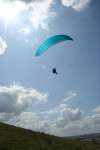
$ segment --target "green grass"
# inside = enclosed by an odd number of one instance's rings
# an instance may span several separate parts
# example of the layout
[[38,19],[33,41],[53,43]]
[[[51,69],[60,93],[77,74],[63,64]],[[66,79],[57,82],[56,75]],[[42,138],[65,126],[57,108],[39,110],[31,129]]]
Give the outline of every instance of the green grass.
[[25,130],[27,129],[20,128],[13,126],[1,123],[0,124],[0,150],[100,150],[100,144],[95,142],[83,141],[73,139],[73,140],[65,138],[62,138],[45,134],[44,133],[34,132],[30,130]]

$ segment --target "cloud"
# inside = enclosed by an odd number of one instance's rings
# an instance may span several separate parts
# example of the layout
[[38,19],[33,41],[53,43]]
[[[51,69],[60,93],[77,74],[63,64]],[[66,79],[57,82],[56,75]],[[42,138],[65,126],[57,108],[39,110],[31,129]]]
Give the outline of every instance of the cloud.
[[4,0],[6,1],[1,1],[0,4],[1,8],[0,6],[0,16],[3,16],[7,22],[11,20],[12,19],[14,19],[14,17],[19,17],[20,19],[20,15],[19,14],[23,13],[21,12],[26,12],[28,19],[28,21],[30,21],[33,27],[33,28],[37,29],[41,28],[45,30],[48,30],[49,19],[55,16],[56,13],[52,12],[51,9],[51,5],[53,4],[53,0],[32,0],[34,1],[30,0],[29,1],[25,0]]
[[95,113],[91,113],[91,115],[87,115],[86,111],[84,115],[82,112],[84,112],[78,108],[75,108],[71,107],[62,101],[62,103],[53,108],[50,109],[42,112],[40,111],[36,112],[32,109],[32,105],[34,104],[43,103],[47,102],[48,96],[46,93],[42,93],[32,88],[26,88],[26,87],[15,84],[8,86],[0,86],[0,121],[12,124],[18,126],[30,129],[37,131],[44,132],[51,134],[54,134],[58,136],[65,136],[90,133],[100,132],[100,113],[99,109],[100,109],[98,105],[93,111]]
[[20,114],[25,111],[29,108],[31,108],[31,106],[34,102],[34,104],[43,103],[47,102],[47,99],[48,95],[40,92],[34,89],[30,88],[26,88],[22,86],[16,85],[12,85],[7,87],[1,86],[0,89],[0,113],[4,115],[2,116],[5,116],[9,114],[11,115],[12,114],[16,115]]
[[66,119],[60,117],[55,117],[53,118],[49,116],[48,117],[40,114],[41,113],[27,112],[23,112],[18,116],[14,116],[9,118],[8,123],[22,127],[30,129],[37,131],[44,132],[51,134],[53,134],[59,136],[65,136],[74,135],[90,133],[100,132],[100,115],[98,115],[84,116],[79,119],[79,118],[76,120],[68,122]]
[[14,116],[10,118],[7,122],[7,123],[22,127],[29,129],[31,129],[37,131],[44,132],[48,132],[50,127],[49,123],[51,123],[38,113],[30,112],[23,112],[19,115],[21,116]]
[[79,108],[74,108],[70,106],[62,101],[60,104],[53,108],[43,111],[39,111],[35,112],[32,108],[33,105],[36,105],[40,103],[46,103],[48,99],[48,94],[46,93],[42,93],[32,88],[26,88],[26,87],[15,84],[8,86],[0,86],[0,121],[18,126],[30,129],[37,131],[49,133],[49,134],[53,134],[59,136],[65,136],[90,133],[100,132],[100,115],[99,106],[98,106],[90,112],[89,116],[86,111],[83,115],[83,111]]
[[10,87],[6,87],[0,88],[0,120],[4,122],[12,124],[18,126],[30,129],[37,131],[44,132],[51,134],[53,134],[59,136],[65,136],[82,134],[100,132],[100,113],[98,112],[99,113],[94,112],[94,114],[87,115],[86,111],[84,115],[82,112],[84,112],[78,108],[73,108],[64,103],[62,103],[55,107],[45,111],[41,112],[42,111],[34,112],[31,108],[32,103],[39,102],[43,102],[48,101],[44,99],[46,98],[47,100],[47,94],[44,94],[37,91],[33,89],[29,89],[21,86],[8,86]]
[[53,113],[51,114],[46,111],[44,112],[39,112],[37,113],[30,111],[23,110],[19,115],[15,115],[9,114],[10,115],[5,115],[5,113],[1,113],[0,115],[0,119],[3,120],[3,118],[6,118],[5,122],[12,124],[26,128],[27,128],[38,131],[45,132],[51,134],[61,135],[58,133],[60,132],[56,133],[54,132],[58,130],[58,129],[60,130],[66,127],[69,123],[73,121],[73,122],[79,120],[81,115],[81,111],[80,113],[79,109],[73,109],[69,107],[67,107],[63,105],[63,107],[59,105],[56,109],[58,108],[58,110],[55,115],[54,113],[53,115]]
[[100,113],[100,106],[97,106],[93,111],[97,113]]
[[75,121],[80,119],[81,118],[81,114],[82,114],[80,110],[78,108],[74,109],[70,108],[65,108],[62,112],[62,118],[63,116],[64,120],[71,121]]
[[53,4],[53,0],[50,0],[46,1],[48,0],[45,0],[41,1],[33,1],[31,4],[30,2],[29,9],[31,9],[30,14],[31,14],[30,18],[30,22],[31,21],[34,28],[37,29],[40,27],[45,30],[45,29],[47,30],[48,28],[49,18],[51,18],[55,16],[56,15],[55,13],[50,11],[51,5]]
[[6,41],[1,37],[0,38],[0,55],[4,55],[6,51],[8,46],[7,45]]
[[100,113],[98,114],[96,114],[96,113],[92,115],[92,114],[88,116],[87,114],[85,115],[83,115],[81,110],[79,108],[75,108],[75,109],[68,107],[70,108],[66,108],[66,112],[65,115],[61,116],[59,114],[59,117],[56,117],[55,122],[53,122],[51,130],[52,133],[59,136],[65,136],[78,135],[82,134],[93,133],[100,132]]
[[83,10],[90,4],[91,0],[61,0],[62,4],[67,7],[72,7],[74,10],[79,11]]
[[[57,12],[50,8],[55,4],[55,2],[54,0],[1,0],[0,3],[0,15],[4,20],[6,24],[6,26],[10,24],[9,23],[15,19],[21,20],[22,22],[21,16],[24,11],[24,16],[26,16],[26,21],[31,23],[31,24],[35,30],[41,29],[45,30],[49,30],[49,23],[51,22],[51,18],[54,18],[57,14]],[[91,0],[61,0],[61,2],[62,6],[69,7],[73,8],[74,10],[79,11],[84,9],[90,4]]]
[[60,117],[57,118],[55,122],[55,128],[59,128],[57,129],[61,130],[65,128],[70,124],[75,124],[75,122],[79,121],[82,117],[82,112],[77,108],[74,109],[69,107],[66,107],[62,112],[61,110],[61,114]]
[[64,102],[65,100],[66,102],[70,100],[71,100],[77,96],[77,93],[75,92],[70,91],[69,93],[68,91],[66,98],[64,98]]

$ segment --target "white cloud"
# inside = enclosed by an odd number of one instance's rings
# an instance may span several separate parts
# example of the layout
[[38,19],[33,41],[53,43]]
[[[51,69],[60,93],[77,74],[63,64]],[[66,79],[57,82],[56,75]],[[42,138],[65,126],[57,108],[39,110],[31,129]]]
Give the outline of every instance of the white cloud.
[[48,29],[48,21],[49,23],[48,19],[55,16],[55,13],[51,12],[50,10],[52,3],[53,5],[53,0],[43,0],[42,2],[40,1],[35,1],[31,3],[30,2],[29,9],[31,9],[31,10],[30,14],[31,12],[30,20],[32,23],[34,28],[37,29],[40,27],[43,29]]
[[91,114],[89,116],[85,111],[85,114],[81,113],[84,112],[78,108],[73,108],[69,106],[65,103],[62,103],[53,108],[46,110],[42,112],[40,111],[36,112],[32,109],[32,105],[34,104],[43,103],[47,102],[48,95],[46,93],[42,93],[34,89],[30,88],[26,88],[22,86],[14,84],[10,86],[0,86],[0,121],[1,121],[15,125],[26,128],[31,129],[36,131],[45,132],[50,134],[54,134],[58,136],[65,136],[90,133],[100,132],[100,117],[99,106],[95,108],[93,112],[91,110]]
[[[76,110],[73,109],[72,112],[75,111],[77,110],[77,114],[76,112],[77,115],[73,114],[73,115],[71,114],[71,116],[73,116],[74,117],[75,115],[74,121],[73,119],[69,121],[65,118],[61,117],[56,118],[55,122],[53,122],[53,124],[52,133],[59,136],[63,136],[78,135],[82,134],[93,133],[100,132],[100,114],[94,114],[89,116],[85,115],[87,116],[83,116],[81,111],[77,108],[76,109]],[[67,116],[69,113],[68,111],[68,113]],[[70,109],[72,109],[71,107]]]
[[97,106],[93,111],[97,113],[100,113],[100,106]]
[[70,108],[65,108],[62,112],[62,118],[63,116],[64,120],[71,121],[75,121],[80,119],[81,118],[81,114],[82,114],[80,110],[78,108],[74,109]]
[[66,98],[64,98],[64,102],[65,100],[66,102],[70,100],[71,100],[77,96],[77,93],[75,92],[70,91],[69,93],[68,91]]
[[[51,5],[53,4],[53,0],[41,0],[43,1],[37,0],[35,0],[31,1],[33,0],[28,1],[24,0],[12,0],[14,1],[10,0],[1,0],[0,5],[0,15],[5,21],[7,25],[9,21],[10,22],[16,18],[14,17],[19,17],[19,20],[21,16],[19,15],[23,12],[26,12],[27,14],[28,19],[32,24],[32,26],[36,29],[37,29],[41,28],[45,30],[45,29],[48,30],[49,18],[54,17],[55,15],[55,13],[51,11]],[[26,30],[27,29],[23,30],[26,31]]]
[[[77,133],[76,132],[76,130],[74,130],[74,126],[76,126],[75,128],[77,127],[79,131],[79,123],[78,125],[75,123],[79,121],[79,119],[75,121],[74,119],[73,124],[70,120],[70,122],[65,119],[60,117],[58,113],[56,117],[51,116],[50,114],[47,116],[43,114],[43,116],[41,113],[27,112],[23,112],[18,116],[17,117],[15,116],[12,117],[8,120],[6,121],[11,124],[12,124],[26,128],[31,129],[36,131],[45,132],[50,134],[54,134],[60,136],[67,135],[65,136],[70,135],[70,132],[68,130],[68,129],[71,123],[71,126],[73,126],[73,134]],[[69,133],[67,134],[68,131]],[[74,112],[74,109],[73,110]],[[74,116],[74,113],[73,114]]]
[[[26,103],[26,98],[24,102],[24,96],[21,104],[19,104],[21,109],[21,111],[20,112],[19,106],[15,104],[14,100],[13,100],[16,94],[20,96],[29,94],[30,95],[29,89],[27,89],[20,87],[21,88],[17,88],[17,90],[12,90],[12,93],[7,87],[6,93],[9,93],[9,97],[12,99],[7,98],[8,102],[6,100],[6,103],[9,103],[9,107],[8,104],[5,104],[5,99],[2,99],[1,103],[0,101],[0,119],[1,121],[9,123],[15,125],[26,128],[31,129],[36,131],[45,132],[50,134],[54,134],[58,136],[65,136],[90,133],[100,132],[100,113],[96,113],[89,115],[85,114],[84,116],[81,109],[77,108],[74,108],[70,107],[66,104],[61,104],[56,107],[46,111],[42,112],[35,112],[30,109],[27,110],[28,107],[31,107],[31,103],[29,99]],[[33,102],[36,101],[38,101],[37,95],[39,94],[40,96],[40,93],[39,93],[34,95],[33,97]],[[17,114],[15,108],[15,105],[18,112],[18,109],[20,113]],[[38,92],[34,91],[33,94],[33,95]],[[15,103],[19,103],[17,99]],[[25,107],[21,105],[26,105]],[[44,100],[40,101],[42,102],[43,101],[44,103]],[[1,97],[0,99],[1,101]],[[11,99],[11,103],[10,101]]]
[[37,103],[47,102],[47,96],[49,95],[40,92],[34,89],[30,88],[26,88],[22,86],[16,85],[12,85],[8,87],[2,87],[1,85],[0,90],[0,113],[8,113],[8,114],[10,113],[19,114],[24,111],[28,109],[30,106],[31,108],[32,103],[39,104]]
[[5,40],[1,37],[0,38],[0,55],[2,55],[6,52],[7,48],[7,44]]
[[77,11],[83,10],[84,9],[90,4],[91,0],[61,0],[62,4],[67,7],[71,7]]
[[[40,29],[40,28],[44,30],[48,30],[49,28],[49,24],[51,20],[51,18],[55,17],[57,13],[55,11],[51,10],[51,8],[55,2],[54,0],[1,0],[0,3],[0,17],[2,17],[4,19],[6,26],[10,23],[16,19],[17,21],[20,20],[22,21],[21,14],[24,12],[26,15],[27,13],[26,18],[27,18],[26,20],[31,23],[31,24],[35,30]],[[73,9],[78,11],[82,10],[88,6],[90,4],[91,0],[61,0],[61,4],[64,6],[68,7],[72,7]],[[24,28],[24,33],[29,33],[29,31],[25,29]]]
[[48,125],[49,123],[49,121],[45,119],[43,119],[45,118],[38,113],[30,112],[23,112],[20,114],[21,115],[16,117],[10,118],[8,122],[11,124],[17,124],[15,125],[30,129],[37,131],[42,131],[46,132],[47,128],[47,124],[48,126],[49,129],[51,127]]

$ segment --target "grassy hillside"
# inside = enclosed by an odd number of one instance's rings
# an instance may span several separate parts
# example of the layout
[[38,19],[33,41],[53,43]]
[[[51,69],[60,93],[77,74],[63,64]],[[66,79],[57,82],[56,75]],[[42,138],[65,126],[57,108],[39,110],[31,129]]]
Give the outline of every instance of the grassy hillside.
[[9,125],[1,123],[0,124],[0,150],[100,150],[100,145],[99,143],[95,141],[96,142],[90,141],[83,141],[72,139],[61,138],[44,134],[45,133],[33,132],[33,131],[20,128],[18,128],[14,126]]

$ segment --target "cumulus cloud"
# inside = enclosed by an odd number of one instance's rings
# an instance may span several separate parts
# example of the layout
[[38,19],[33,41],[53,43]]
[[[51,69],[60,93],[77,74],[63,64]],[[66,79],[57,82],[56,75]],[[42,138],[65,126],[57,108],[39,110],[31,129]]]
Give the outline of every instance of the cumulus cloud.
[[[0,3],[0,16],[2,16],[8,25],[9,19],[10,21],[13,20],[15,18],[19,18],[20,20],[20,17],[23,12],[27,14],[27,21],[30,22],[35,30],[40,29],[40,28],[44,30],[48,30],[49,28],[49,23],[51,22],[51,18],[55,17],[57,14],[57,12],[52,10],[51,8],[55,3],[55,1],[53,0],[1,0]],[[83,10],[85,8],[90,4],[91,0],[61,0],[62,7],[63,6],[70,7],[77,11]]]
[[21,14],[22,12],[26,12],[28,15],[28,19],[31,23],[35,29],[37,29],[41,28],[45,30],[45,29],[47,30],[48,29],[49,19],[50,18],[54,17],[55,15],[55,13],[51,11],[51,5],[53,4],[53,0],[32,0],[34,1],[30,0],[28,1],[26,0],[4,0],[0,2],[0,16],[1,16],[5,17],[8,22],[7,18],[8,19],[9,18],[11,19],[17,16],[18,18],[20,13]]
[[94,111],[90,111],[92,112],[88,116],[86,112],[83,115],[83,111],[78,108],[74,108],[70,106],[62,101],[62,103],[53,108],[44,111],[40,111],[36,112],[32,109],[32,105],[35,105],[39,103],[43,103],[47,102],[48,97],[48,93],[42,93],[32,88],[28,88],[19,85],[13,84],[14,85],[6,86],[0,86],[0,121],[4,122],[18,126],[30,129],[37,131],[44,132],[51,134],[54,134],[58,136],[65,136],[81,134],[100,132],[100,115],[99,106],[94,109]]
[[18,116],[19,115],[15,116],[13,114],[13,117],[11,117],[6,121],[4,122],[8,122],[7,123],[22,127],[33,130],[42,132],[46,132],[49,133],[51,126],[50,128],[51,121],[46,119],[47,118],[43,118],[45,117],[40,114],[41,113],[30,112],[26,111],[28,112],[23,112]]
[[38,103],[47,102],[47,94],[42,93],[34,89],[30,88],[26,88],[22,86],[16,85],[12,85],[8,87],[1,86],[0,89],[0,107],[1,119],[4,116],[5,117],[12,114],[16,115],[20,114],[24,111],[28,109],[33,103],[38,104]]
[[[65,107],[67,108],[63,108],[65,109],[60,112],[61,114],[59,118],[59,115],[54,123],[54,128],[57,128],[57,130],[64,130],[62,129],[68,128],[69,125],[73,124],[73,125],[77,123],[75,122],[79,122],[77,121],[81,120],[82,116],[82,112],[77,108],[74,109],[69,107]],[[60,133],[58,131],[56,132]]]
[[[61,104],[51,111],[54,111],[56,109],[56,114],[53,113],[48,113],[48,111],[42,112],[35,113],[35,112],[28,111],[27,112],[25,108],[19,115],[12,114],[7,113],[7,116],[5,112],[1,113],[0,114],[0,120],[4,121],[8,123],[23,127],[42,132],[45,132],[51,134],[55,134],[61,136],[59,132],[57,132],[58,129],[61,130],[65,128],[70,122],[74,122],[78,120],[80,120],[81,116],[81,111],[78,109],[77,108],[75,109],[65,106],[67,105]],[[50,109],[49,111],[50,112]]]
[[[3,97],[0,93],[0,120],[14,125],[30,129],[37,131],[44,132],[51,134],[54,134],[58,136],[65,136],[90,133],[100,132],[100,113],[98,112],[99,113],[94,112],[94,114],[88,115],[85,113],[86,114],[81,113],[84,112],[78,108],[73,108],[64,103],[62,103],[57,106],[46,111],[40,112],[42,111],[36,112],[35,112],[32,110],[27,108],[31,107],[32,102],[44,102],[46,101],[44,97],[47,97],[46,93],[41,95],[41,93],[37,91],[32,89],[30,90],[20,86],[15,87],[11,86],[9,87],[0,88],[1,89],[0,92],[1,93],[3,93]],[[8,101],[8,102],[5,100],[6,98]],[[7,104],[5,103],[9,103],[9,105]]]
[[80,119],[81,117],[81,112],[78,108],[74,109],[70,108],[65,108],[62,112],[62,117],[67,121],[74,121],[75,119],[75,121]]
[[50,119],[50,116],[45,116],[45,117],[39,113],[29,112],[24,112],[20,114],[21,115],[16,117],[14,116],[9,118],[8,123],[16,125],[22,127],[30,129],[37,131],[44,132],[51,134],[54,134],[58,136],[66,136],[82,134],[91,133],[100,132],[100,115],[97,115],[85,116],[77,120],[71,121],[69,122],[65,120],[59,116],[60,117],[54,117],[52,120],[52,116]]
[[48,23],[49,23],[48,19],[55,16],[55,13],[50,11],[51,5],[53,4],[53,0],[47,0],[49,1],[45,0],[41,1],[43,2],[39,1],[35,1],[31,3],[30,2],[29,8],[31,8],[31,12],[30,10],[31,15],[30,20],[32,23],[34,28],[37,29],[40,27],[43,29],[48,29]]
[[[75,109],[69,108],[72,109],[71,115],[72,116],[71,119],[72,120],[68,121],[70,119],[66,119],[66,117],[64,118],[65,117],[60,117],[56,118],[55,122],[53,122],[53,125],[51,131],[53,133],[56,135],[61,136],[66,136],[77,135],[91,133],[95,133],[100,132],[100,114],[93,114],[92,116],[92,114],[88,116],[89,115],[85,115],[85,117],[82,113],[82,111],[81,111],[77,108]],[[74,111],[78,112],[76,114],[76,115],[72,113]],[[67,118],[68,118],[68,116],[69,112],[68,111]],[[75,117],[74,120],[72,117]]]
[[72,7],[74,10],[79,11],[84,9],[90,4],[91,0],[61,0],[62,4],[67,7]]
[[1,37],[0,38],[0,55],[4,55],[7,49],[7,44],[5,40]]

